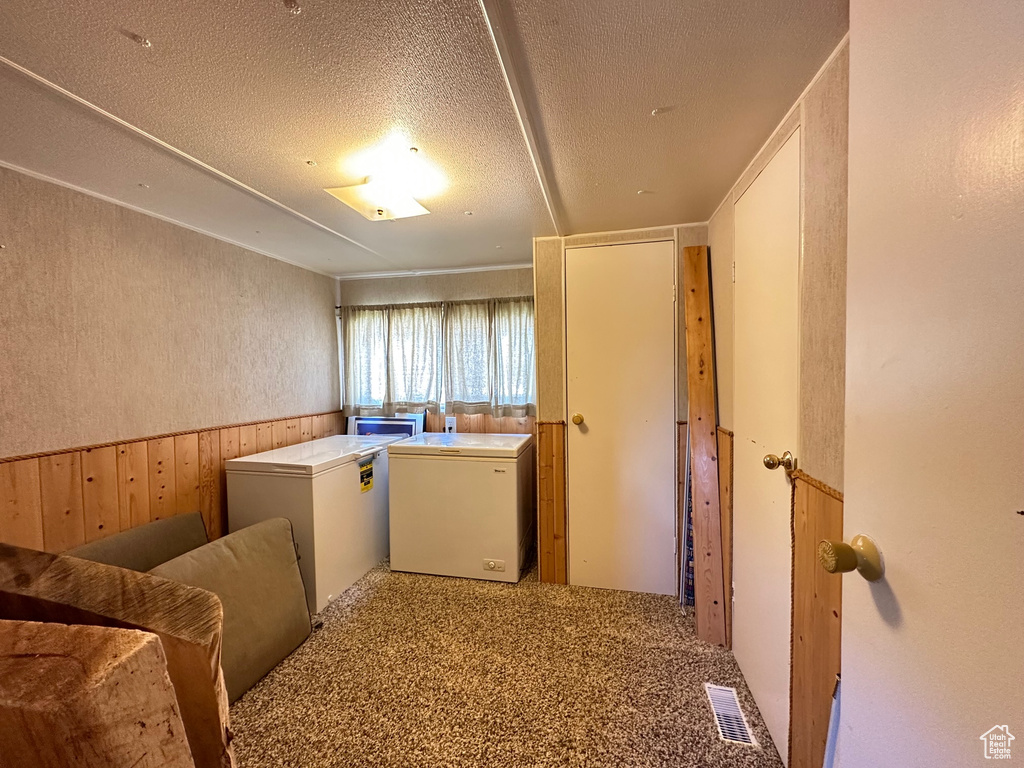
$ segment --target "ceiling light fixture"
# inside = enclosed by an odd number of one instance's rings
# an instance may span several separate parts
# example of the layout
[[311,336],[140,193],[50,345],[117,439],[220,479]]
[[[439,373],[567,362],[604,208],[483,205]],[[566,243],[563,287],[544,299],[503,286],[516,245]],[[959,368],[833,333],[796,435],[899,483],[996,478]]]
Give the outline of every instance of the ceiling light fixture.
[[464,215],[468,216],[472,216],[474,212],[470,211],[466,211],[465,210]]
[[317,161],[310,159],[311,160],[306,160],[305,163],[309,166],[314,167],[318,165]]
[[325,190],[370,220],[388,220],[418,216],[430,213],[418,200],[432,197],[444,191],[448,184],[446,177],[435,165],[421,155],[417,147],[411,146],[408,138],[398,131],[393,131],[380,143],[357,153],[343,162],[340,169],[348,175],[363,179],[360,183]]

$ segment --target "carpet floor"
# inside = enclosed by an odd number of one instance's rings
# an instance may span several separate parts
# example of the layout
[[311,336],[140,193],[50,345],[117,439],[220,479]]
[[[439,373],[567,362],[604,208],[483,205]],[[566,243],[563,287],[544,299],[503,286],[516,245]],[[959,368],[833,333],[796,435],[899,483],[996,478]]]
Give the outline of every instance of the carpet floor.
[[[696,640],[691,620],[683,616],[673,598],[539,583],[534,569],[516,585],[391,572],[381,564],[322,611],[323,627],[232,707],[234,746],[240,767],[369,768],[644,766],[778,768],[782,765],[731,653]],[[734,687],[760,746],[737,745],[720,741],[703,685],[707,682]]]

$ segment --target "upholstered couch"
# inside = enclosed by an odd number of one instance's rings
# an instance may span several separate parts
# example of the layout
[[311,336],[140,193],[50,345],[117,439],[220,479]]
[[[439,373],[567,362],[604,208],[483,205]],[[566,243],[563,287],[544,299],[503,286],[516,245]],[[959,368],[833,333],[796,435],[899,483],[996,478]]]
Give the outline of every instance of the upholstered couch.
[[307,638],[312,630],[289,520],[282,518],[267,520],[209,543],[201,515],[197,512],[150,523],[68,551],[66,555],[151,574],[212,592],[221,600],[224,615],[222,665],[229,701],[234,702]]
[[312,630],[289,521],[282,519],[268,520],[209,543],[199,513],[155,522],[58,555],[0,544],[0,619],[16,622],[46,622],[141,630],[159,637],[194,765],[200,768],[227,768],[233,765],[228,706],[306,639]]

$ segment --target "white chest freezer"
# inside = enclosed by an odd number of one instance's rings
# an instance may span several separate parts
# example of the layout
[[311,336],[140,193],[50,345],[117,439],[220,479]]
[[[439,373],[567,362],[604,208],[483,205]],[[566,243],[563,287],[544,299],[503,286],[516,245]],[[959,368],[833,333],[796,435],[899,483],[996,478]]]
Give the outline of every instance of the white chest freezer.
[[390,539],[392,570],[513,582],[518,581],[533,533],[534,446],[532,436],[516,434],[466,434],[424,433],[388,446],[390,465]]
[[292,523],[309,610],[316,613],[324,608],[332,597],[340,593],[388,555],[388,465],[387,446],[401,437],[337,435],[226,461],[229,532],[272,518],[285,516]]

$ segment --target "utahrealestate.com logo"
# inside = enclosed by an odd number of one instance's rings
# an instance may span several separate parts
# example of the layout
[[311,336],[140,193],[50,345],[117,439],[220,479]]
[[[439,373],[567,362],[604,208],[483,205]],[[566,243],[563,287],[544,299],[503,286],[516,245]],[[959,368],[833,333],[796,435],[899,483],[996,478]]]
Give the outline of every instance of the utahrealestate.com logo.
[[1006,725],[995,726],[979,737],[984,743],[984,757],[987,759],[1011,759],[1011,743],[1015,738],[1009,731]]

